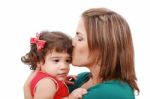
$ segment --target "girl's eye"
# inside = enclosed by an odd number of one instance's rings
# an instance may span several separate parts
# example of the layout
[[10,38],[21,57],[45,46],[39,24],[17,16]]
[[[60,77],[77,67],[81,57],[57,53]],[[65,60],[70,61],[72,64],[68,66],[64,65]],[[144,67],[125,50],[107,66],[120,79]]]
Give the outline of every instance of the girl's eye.
[[53,61],[55,62],[59,62],[59,60],[57,59],[55,60]]
[[69,59],[65,61],[68,63],[71,63],[71,60]]

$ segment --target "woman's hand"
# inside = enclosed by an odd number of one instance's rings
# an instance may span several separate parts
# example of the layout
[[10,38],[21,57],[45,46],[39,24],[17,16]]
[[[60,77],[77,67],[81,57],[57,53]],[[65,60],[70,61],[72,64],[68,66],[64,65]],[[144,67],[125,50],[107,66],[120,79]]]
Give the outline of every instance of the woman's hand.
[[75,80],[77,79],[77,76],[73,75],[69,75],[69,77],[68,75],[65,81],[66,84],[69,85],[73,85]]
[[82,88],[78,88],[74,90],[68,97],[68,99],[82,99],[82,96],[87,93],[87,90]]

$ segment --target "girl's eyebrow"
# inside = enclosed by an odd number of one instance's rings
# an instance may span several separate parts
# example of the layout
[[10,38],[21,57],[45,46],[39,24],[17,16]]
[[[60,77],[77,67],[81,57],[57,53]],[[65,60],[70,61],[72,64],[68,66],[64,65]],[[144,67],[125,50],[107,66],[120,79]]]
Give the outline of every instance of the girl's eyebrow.
[[49,57],[52,58],[62,58],[60,57]]
[[[61,57],[57,57],[53,56],[55,57],[49,57],[53,59],[58,58],[63,58]],[[71,57],[66,57],[67,59],[71,59]]]

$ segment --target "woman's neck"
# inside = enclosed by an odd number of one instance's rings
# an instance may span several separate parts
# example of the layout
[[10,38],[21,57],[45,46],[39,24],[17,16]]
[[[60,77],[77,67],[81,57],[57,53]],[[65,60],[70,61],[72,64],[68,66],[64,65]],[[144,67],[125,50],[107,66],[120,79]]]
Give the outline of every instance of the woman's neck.
[[99,65],[93,65],[95,66],[90,66],[89,69],[91,73],[91,78],[90,79],[91,81],[94,85],[100,82],[101,82],[101,78],[99,77],[100,67]]
[[81,86],[82,88],[89,89],[91,87],[96,85],[97,84],[101,82],[101,80],[99,76],[100,66],[91,66],[87,67],[89,68],[91,75],[89,80]]

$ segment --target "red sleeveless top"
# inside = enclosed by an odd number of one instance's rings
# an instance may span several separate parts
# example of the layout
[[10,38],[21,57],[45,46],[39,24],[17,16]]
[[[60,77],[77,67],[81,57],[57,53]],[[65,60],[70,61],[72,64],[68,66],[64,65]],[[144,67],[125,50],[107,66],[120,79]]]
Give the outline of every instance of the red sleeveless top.
[[69,91],[66,85],[61,81],[57,79],[51,75],[41,72],[37,72],[37,73],[33,79],[32,79],[30,83],[30,88],[31,94],[34,98],[34,93],[36,88],[36,84],[39,83],[37,82],[44,78],[48,78],[52,80],[53,80],[56,85],[57,90],[56,94],[55,94],[53,99],[59,99],[69,96]]

